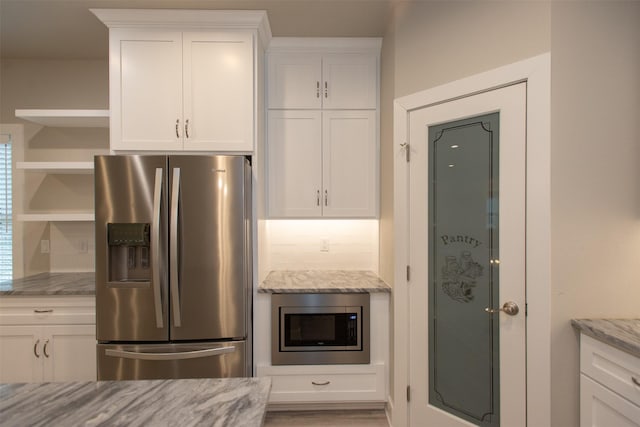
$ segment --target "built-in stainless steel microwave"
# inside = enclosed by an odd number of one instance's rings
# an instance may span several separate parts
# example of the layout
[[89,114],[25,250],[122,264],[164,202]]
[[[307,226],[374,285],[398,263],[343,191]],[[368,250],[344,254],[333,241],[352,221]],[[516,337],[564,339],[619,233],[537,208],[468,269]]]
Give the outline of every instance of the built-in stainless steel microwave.
[[369,336],[369,293],[338,293],[326,294],[303,293],[299,294],[272,294],[272,365],[324,364],[366,364],[370,362]]

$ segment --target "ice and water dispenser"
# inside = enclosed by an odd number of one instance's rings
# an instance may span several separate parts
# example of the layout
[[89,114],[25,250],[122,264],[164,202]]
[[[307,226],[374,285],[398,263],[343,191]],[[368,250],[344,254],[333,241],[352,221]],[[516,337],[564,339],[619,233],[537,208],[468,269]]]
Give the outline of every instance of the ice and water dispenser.
[[149,282],[151,279],[150,256],[150,224],[146,223],[110,223],[107,225],[109,254],[108,255],[108,262],[109,266],[108,271],[109,276],[108,281],[114,283],[137,282]]

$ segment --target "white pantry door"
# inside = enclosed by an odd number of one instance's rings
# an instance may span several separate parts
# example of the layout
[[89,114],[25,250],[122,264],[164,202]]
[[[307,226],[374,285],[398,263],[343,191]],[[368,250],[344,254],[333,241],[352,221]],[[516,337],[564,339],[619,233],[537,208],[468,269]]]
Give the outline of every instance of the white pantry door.
[[409,379],[410,390],[409,417],[411,426],[526,426],[525,208],[526,138],[526,83],[520,83],[412,111],[409,115],[409,229],[409,254],[411,273],[409,281],[410,330]]

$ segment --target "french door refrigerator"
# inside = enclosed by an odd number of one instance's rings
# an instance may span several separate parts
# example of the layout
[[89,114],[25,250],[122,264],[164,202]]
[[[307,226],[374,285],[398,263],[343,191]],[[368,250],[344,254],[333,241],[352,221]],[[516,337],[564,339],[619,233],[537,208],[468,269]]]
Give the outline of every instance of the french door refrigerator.
[[96,316],[98,380],[150,379],[251,376],[251,293],[252,273],[251,216],[251,167],[244,156],[138,155],[95,156],[96,260]]

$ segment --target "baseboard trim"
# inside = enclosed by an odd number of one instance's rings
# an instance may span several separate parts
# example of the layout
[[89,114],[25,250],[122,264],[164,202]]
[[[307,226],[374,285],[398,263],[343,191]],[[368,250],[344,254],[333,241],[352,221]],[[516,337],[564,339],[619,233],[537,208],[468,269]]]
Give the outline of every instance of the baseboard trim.
[[266,410],[270,412],[287,411],[310,411],[333,410],[385,410],[386,402],[358,402],[336,403],[311,403],[302,402],[298,403],[269,403]]

